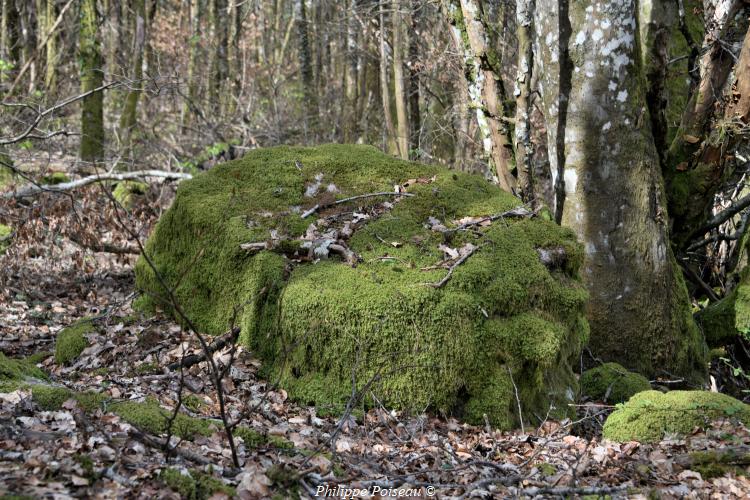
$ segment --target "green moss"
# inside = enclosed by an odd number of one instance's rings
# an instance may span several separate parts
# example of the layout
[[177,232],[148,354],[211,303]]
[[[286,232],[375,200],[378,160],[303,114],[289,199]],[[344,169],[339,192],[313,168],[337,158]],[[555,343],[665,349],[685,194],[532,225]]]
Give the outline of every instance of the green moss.
[[257,448],[263,445],[267,442],[266,436],[262,433],[250,428],[244,426],[240,426],[235,429],[233,435],[242,438],[244,443],[247,448]]
[[13,232],[12,227],[0,223],[0,256],[7,249],[10,244],[10,238]]
[[750,466],[750,454],[731,449],[725,450],[716,450],[691,452],[689,455],[691,463],[690,469],[700,473],[704,480],[722,476],[730,472],[736,475],[747,476],[747,466]]
[[74,392],[64,387],[57,387],[41,385],[35,385],[31,387],[33,400],[43,411],[55,411],[61,409],[64,402],[74,397]]
[[136,197],[144,195],[148,189],[148,185],[142,182],[134,181],[124,181],[117,183],[113,191],[113,198],[125,208],[131,208],[136,200]]
[[617,363],[607,363],[585,371],[582,375],[580,381],[581,389],[584,394],[594,399],[614,403],[622,403],[637,393],[651,389],[651,385],[646,377],[629,371]]
[[162,470],[159,477],[166,485],[180,494],[181,498],[191,500],[203,500],[208,498],[215,493],[222,493],[232,498],[235,494],[235,489],[227,485],[220,480],[209,474],[193,469],[189,471],[172,468]]
[[608,417],[603,429],[603,437],[616,441],[630,441],[651,442],[660,440],[666,433],[675,434],[688,434],[696,428],[705,427],[713,420],[732,418],[745,423],[750,422],[750,406],[724,394],[701,391],[674,391],[663,394],[657,391],[644,391],[632,397],[628,402],[621,405]]
[[[182,308],[201,330],[214,335],[225,331],[240,305],[241,341],[264,359],[263,374],[280,382],[295,400],[318,405],[320,411],[340,411],[351,394],[351,367],[356,363],[358,388],[373,380],[369,388],[388,406],[420,411],[429,406],[438,411],[464,414],[468,420],[481,424],[485,413],[493,424],[506,428],[516,424],[518,417],[511,374],[528,421],[551,410],[562,417],[578,387],[571,367],[589,333],[583,310],[587,295],[577,277],[583,254],[572,232],[542,218],[498,220],[478,236],[467,231],[444,235],[424,227],[431,216],[449,226],[462,217],[495,214],[518,206],[521,202],[480,177],[395,159],[367,146],[326,145],[314,148],[283,147],[255,150],[240,160],[228,162],[181,184],[172,207],[163,215],[146,247],[162,278],[171,286]],[[410,186],[411,197],[398,200],[389,211],[360,225],[348,243],[364,260],[354,269],[336,259],[292,266],[285,256],[270,251],[248,256],[239,244],[268,240],[271,229],[291,240],[303,235],[315,217],[302,219],[299,214],[322,199],[305,197],[305,190],[321,172],[324,190],[328,183],[336,184],[338,198],[389,190],[411,178],[434,178],[434,182]],[[425,285],[444,278],[446,269],[423,270],[443,260],[440,243],[459,248],[468,242],[482,247],[456,269],[447,285],[439,289]],[[162,298],[165,290],[143,258],[136,265],[136,285],[145,293],[141,307],[172,309]],[[559,269],[549,270],[540,261],[536,249],[563,247],[568,257]],[[364,210],[385,200],[370,197],[339,208]]]
[[70,179],[66,173],[62,172],[51,172],[41,178],[41,184],[48,185],[55,185],[64,183],[70,181]]
[[82,320],[62,330],[57,334],[55,350],[55,359],[57,364],[64,365],[69,364],[74,361],[89,344],[85,336],[87,334],[96,332],[96,328],[91,320]]
[[[156,399],[148,399],[144,402],[136,402],[130,401],[111,404],[109,408],[113,412],[132,425],[152,434],[158,435],[166,432],[169,420],[172,416],[172,412],[160,406]],[[196,435],[209,436],[213,433],[214,427],[209,421],[197,418],[192,418],[179,412],[172,426],[173,434],[185,439],[193,439]]]
[[24,359],[13,359],[7,357],[0,351],[0,381],[22,381],[27,378],[33,378],[46,380],[47,376],[43,371],[35,366],[39,361],[34,356]]
[[98,473],[97,475],[94,462],[89,455],[77,453],[73,456],[74,460],[80,465],[84,472],[85,477],[91,480],[96,480],[98,477]]
[[189,394],[182,397],[182,404],[191,411],[196,412],[202,407],[207,404],[199,397],[193,394]]

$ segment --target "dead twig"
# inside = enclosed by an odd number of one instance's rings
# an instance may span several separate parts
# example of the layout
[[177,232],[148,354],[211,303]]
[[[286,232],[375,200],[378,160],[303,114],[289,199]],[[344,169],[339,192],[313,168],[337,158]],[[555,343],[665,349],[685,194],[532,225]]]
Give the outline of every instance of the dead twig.
[[438,289],[444,286],[450,279],[455,269],[468,259],[472,255],[479,249],[484,245],[479,245],[481,246],[474,247],[469,250],[457,260],[449,267],[448,272],[440,281],[432,283],[425,283],[425,285]]
[[306,218],[320,210],[322,210],[334,206],[361,199],[384,196],[392,196],[397,197],[401,196],[412,197],[416,195],[410,193],[386,192],[377,192],[354,196],[335,201],[335,202],[323,204],[322,205],[318,204],[307,210],[301,215],[301,218]]
[[207,349],[198,354],[187,356],[180,360],[169,364],[167,367],[170,371],[176,371],[181,367],[185,369],[193,366],[206,360],[208,355],[210,355],[219,350],[236,341],[241,330],[240,327],[236,327],[220,337],[209,345]]

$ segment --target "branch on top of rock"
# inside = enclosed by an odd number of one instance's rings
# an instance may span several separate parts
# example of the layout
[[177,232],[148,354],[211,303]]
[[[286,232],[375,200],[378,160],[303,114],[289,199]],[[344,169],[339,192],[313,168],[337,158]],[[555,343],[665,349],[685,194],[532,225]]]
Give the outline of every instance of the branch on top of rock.
[[378,192],[376,193],[371,193],[344,198],[331,203],[321,204],[323,205],[317,204],[304,212],[301,216],[302,219],[306,218],[320,210],[360,199],[383,196],[392,196],[396,197],[401,196],[411,197],[416,195],[410,193],[398,192]]

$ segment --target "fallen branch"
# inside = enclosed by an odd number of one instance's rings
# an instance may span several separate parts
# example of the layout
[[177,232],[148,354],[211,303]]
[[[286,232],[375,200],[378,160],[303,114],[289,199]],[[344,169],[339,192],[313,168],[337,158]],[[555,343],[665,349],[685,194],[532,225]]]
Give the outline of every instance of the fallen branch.
[[349,197],[334,202],[321,205],[317,204],[304,212],[301,216],[303,219],[308,217],[317,211],[360,199],[383,196],[404,196],[411,197],[416,195],[410,193],[384,192],[379,192],[375,193],[371,193]]
[[702,227],[694,232],[693,234],[699,235],[704,234],[721,225],[735,215],[750,206],[750,194],[734,202],[731,206],[720,212],[713,217]]
[[[181,368],[186,369],[204,361],[207,359],[207,354],[210,355],[219,350],[236,341],[240,332],[240,327],[235,327],[229,332],[223,335],[210,344],[207,348],[199,354],[187,356],[181,360],[170,363],[167,367],[170,371],[175,371]],[[261,290],[260,294],[265,293],[265,288]]]
[[68,234],[68,238],[73,242],[82,247],[97,252],[101,252],[122,255],[128,255],[139,254],[140,252],[137,246],[128,244],[121,246],[110,243],[97,241],[93,243],[87,243],[76,234]]
[[63,192],[85,186],[93,183],[107,181],[123,181],[131,179],[140,179],[150,177],[170,179],[191,179],[192,175],[187,173],[171,172],[156,170],[146,170],[141,171],[122,173],[105,173],[92,175],[73,181],[52,185],[28,185],[20,189],[2,194],[3,198],[7,199],[14,198],[18,199],[33,196],[42,192]]
[[530,211],[523,206],[519,206],[501,213],[488,216],[462,224],[454,228],[444,231],[449,233],[464,230],[470,227],[483,224],[487,222],[493,222],[506,217],[529,218],[535,216],[534,212]]
[[427,285],[437,289],[443,287],[450,279],[455,269],[468,259],[472,255],[480,248],[484,245],[482,245],[472,248],[463,255],[450,266],[447,274],[440,281],[433,283],[424,283]]

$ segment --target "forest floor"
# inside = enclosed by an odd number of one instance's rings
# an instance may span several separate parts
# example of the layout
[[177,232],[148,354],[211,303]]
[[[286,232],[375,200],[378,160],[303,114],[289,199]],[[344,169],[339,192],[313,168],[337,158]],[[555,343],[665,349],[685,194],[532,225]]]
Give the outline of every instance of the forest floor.
[[[4,207],[18,228],[13,244],[0,259],[0,352],[14,359],[54,351],[57,332],[79,319],[96,317],[97,331],[88,335],[89,346],[71,366],[59,366],[51,354],[38,364],[49,376],[47,383],[77,392],[92,391],[102,394],[103,404],[91,411],[72,397],[51,411],[43,411],[28,387],[0,394],[0,495],[19,494],[36,498],[97,497],[221,498],[235,494],[242,498],[343,496],[352,488],[414,498],[576,497],[585,495],[638,498],[747,498],[750,482],[734,468],[700,464],[698,452],[750,447],[750,431],[724,422],[681,438],[666,439],[656,444],[606,442],[601,439],[601,426],[611,406],[586,401],[577,406],[579,418],[511,432],[466,425],[455,419],[432,415],[405,415],[381,407],[344,419],[316,414],[316,409],[291,402],[285,392],[259,376],[259,361],[240,347],[225,383],[225,402],[229,416],[245,415],[243,440],[235,436],[240,467],[233,467],[232,452],[218,416],[221,412],[205,361],[182,371],[169,371],[168,364],[182,360],[185,352],[201,352],[197,340],[181,336],[181,327],[163,316],[144,317],[133,311],[135,256],[91,251],[70,239],[72,228],[116,244],[127,240],[99,188],[91,187],[77,192],[75,200],[62,196],[39,199],[32,208],[9,201]],[[181,439],[172,436],[169,455],[147,424],[135,426],[110,410],[119,401],[157,401],[166,409],[174,408],[181,393],[182,413],[210,424]],[[171,186],[153,187],[124,218],[144,236],[169,199]],[[227,349],[213,353],[217,363],[227,363],[230,357]],[[43,205],[45,217],[28,216]],[[92,241],[78,234],[76,241]]]

